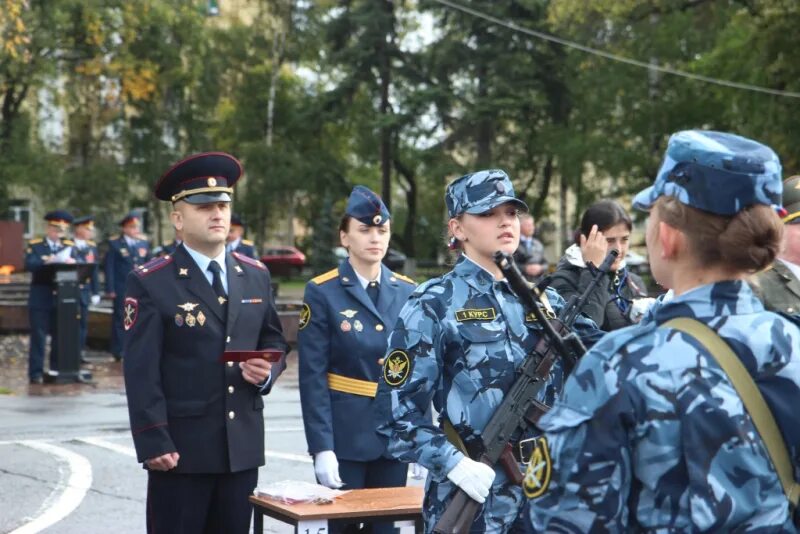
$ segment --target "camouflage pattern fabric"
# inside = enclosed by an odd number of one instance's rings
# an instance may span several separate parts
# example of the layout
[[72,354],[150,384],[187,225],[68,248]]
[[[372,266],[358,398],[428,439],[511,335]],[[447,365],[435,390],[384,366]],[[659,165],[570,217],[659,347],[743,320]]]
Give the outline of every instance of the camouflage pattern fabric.
[[675,317],[692,317],[708,325],[726,341],[751,373],[774,415],[790,453],[796,477],[800,474],[800,427],[797,423],[797,403],[800,398],[800,327],[790,318],[766,312],[747,284],[738,280],[700,286],[670,301],[656,303],[639,324],[609,334],[582,358],[553,409],[538,422],[546,435],[541,462],[529,468],[524,485],[531,499],[530,518],[536,530],[566,532],[756,532],[795,532],[788,514],[788,502],[762,441],[729,379],[694,338],[659,325]]
[[[446,438],[442,430],[424,416],[432,401],[437,412],[447,417],[464,440],[479,435],[517,377],[515,371],[540,338],[540,325],[530,317],[526,318],[523,308],[505,281],[495,281],[490,273],[462,255],[452,272],[423,284],[413,293],[401,312],[391,337],[376,400],[378,433],[388,437],[388,454],[403,461],[419,463],[429,470],[424,505],[425,530],[430,532],[456,489],[445,475],[464,457]],[[524,502],[521,488],[508,483],[501,467],[495,467],[496,477],[491,493],[472,527],[472,532],[508,532],[519,518]],[[542,391],[539,400],[549,404],[553,403],[562,386],[564,377],[562,367],[558,364],[553,367],[547,388]],[[576,324],[576,331],[590,344],[603,334],[590,320],[582,318]],[[547,298],[557,314],[565,302],[552,290],[547,290]]]
[[448,185],[445,195],[445,202],[451,219],[463,213],[476,214],[483,213],[499,205],[510,202],[523,211],[528,211],[528,206],[522,201],[516,198],[513,185],[506,172],[500,169],[479,171],[462,176]]

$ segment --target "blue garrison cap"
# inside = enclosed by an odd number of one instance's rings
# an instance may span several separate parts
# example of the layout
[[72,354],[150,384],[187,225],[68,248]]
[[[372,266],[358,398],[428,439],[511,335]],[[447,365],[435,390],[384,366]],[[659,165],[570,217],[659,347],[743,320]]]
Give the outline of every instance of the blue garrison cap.
[[485,170],[462,176],[449,184],[445,193],[445,199],[450,218],[455,217],[463,213],[478,214],[488,211],[497,206],[507,202],[511,202],[524,211],[528,211],[528,206],[522,201],[516,198],[513,186],[508,176],[503,170]]
[[70,213],[65,210],[54,210],[45,214],[44,219],[50,224],[64,228],[68,227],[69,224],[73,221],[73,217]]
[[731,216],[745,208],[755,204],[764,204],[780,210],[782,193],[781,164],[775,152],[767,146],[752,140],[733,134],[713,131],[689,130],[673,134],[670,138],[662,165],[659,170],[654,184],[636,195],[633,201],[634,209],[649,210],[660,195],[673,196],[686,205],[723,216]]
[[231,226],[239,226],[244,227],[245,225],[241,217],[237,214],[232,214],[231,216],[231,220],[230,222]]
[[345,214],[356,219],[364,224],[372,226],[380,226],[386,223],[391,217],[390,213],[380,197],[368,188],[360,185],[356,185],[349,196]]
[[180,200],[194,204],[204,204],[216,202],[230,202],[233,187],[242,175],[243,171],[241,164],[238,160],[229,154],[221,152],[209,152],[192,155],[175,164],[159,179],[154,188],[155,196],[161,200],[176,202]]
[[94,221],[94,215],[87,215],[79,217],[75,218],[72,222],[73,226],[89,225],[93,225]]

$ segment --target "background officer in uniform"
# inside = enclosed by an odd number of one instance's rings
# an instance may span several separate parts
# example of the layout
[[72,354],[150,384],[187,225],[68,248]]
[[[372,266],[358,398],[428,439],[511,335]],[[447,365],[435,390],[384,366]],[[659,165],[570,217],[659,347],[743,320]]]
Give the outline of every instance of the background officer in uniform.
[[227,154],[218,152],[193,155],[170,168],[155,186],[156,198],[173,202],[172,223],[183,232],[184,242],[170,257],[157,258],[129,274],[124,306],[125,349],[124,372],[132,432],[138,460],[148,469],[147,532],[166,533],[248,533],[252,508],[247,499],[257,484],[258,467],[264,464],[264,442],[263,399],[285,366],[285,357],[275,364],[256,356],[239,363],[221,361],[224,351],[288,350],[271,294],[269,273],[263,264],[239,254],[225,252],[233,187],[243,173],[239,161]]
[[182,232],[176,229],[174,229],[175,235],[173,240],[164,244],[156,249],[153,250],[153,256],[164,256],[173,254],[177,248],[183,241]]
[[549,265],[545,256],[544,247],[541,241],[534,237],[535,233],[535,218],[529,213],[520,214],[520,244],[514,254],[514,259],[523,274],[530,281],[537,281],[548,272]]
[[110,351],[118,362],[123,357],[123,305],[127,275],[135,268],[147,262],[150,258],[150,251],[149,244],[138,237],[140,233],[140,222],[138,217],[132,213],[125,216],[119,223],[122,231],[122,235],[112,236],[108,242],[108,249],[104,262],[106,292],[113,301],[111,344]]
[[55,210],[46,214],[44,218],[47,222],[46,237],[30,240],[26,249],[25,268],[32,276],[28,300],[30,331],[29,366],[28,371],[30,384],[39,384],[43,383],[44,363],[44,354],[48,333],[52,340],[50,354],[50,368],[56,370],[58,358],[55,340],[56,314],[55,287],[51,278],[46,276],[44,266],[53,263],[74,263],[72,241],[63,236],[73,218],[69,213],[63,210]]
[[764,304],[765,308],[772,311],[783,312],[793,315],[800,315],[800,176],[793,176],[784,181],[783,196],[783,205],[786,212],[783,218],[784,228],[782,248],[778,258],[764,271],[758,274],[755,289]]
[[546,432],[522,485],[531,500],[531,518],[537,531],[547,532],[796,532],[790,521],[789,502],[763,441],[731,380],[697,335],[683,332],[667,322],[675,318],[695,320],[745,365],[744,374],[762,394],[777,424],[777,439],[785,442],[796,481],[800,470],[800,433],[797,422],[797,401],[800,397],[800,326],[789,318],[765,311],[745,280],[749,273],[769,265],[779,250],[782,226],[775,210],[781,203],[781,168],[777,156],[768,146],[728,133],[694,130],[673,134],[654,185],[636,195],[633,207],[650,211],[645,239],[655,281],[675,292],[673,300],[656,303],[638,325],[610,333],[582,357],[553,409],[537,423]]
[[[74,253],[77,263],[94,264],[93,268],[86,278],[80,281],[81,296],[80,301],[80,342],[81,352],[85,347],[88,329],[89,305],[97,305],[100,301],[99,274],[99,259],[97,246],[93,240],[95,231],[93,214],[76,218],[73,222],[74,244]],[[82,361],[86,361],[82,356]]]
[[230,231],[227,240],[227,250],[231,252],[234,251],[254,259],[258,259],[258,254],[254,242],[250,240],[244,239],[245,226],[241,218],[234,213],[231,217]]
[[[364,186],[356,186],[349,197],[345,213],[339,227],[340,241],[350,254],[337,268],[315,278],[307,284],[298,335],[300,393],[306,437],[310,453],[314,458],[315,473],[318,481],[328,487],[349,489],[405,486],[409,466],[384,455],[385,445],[374,432],[374,399],[382,367],[380,361],[386,349],[389,330],[416,284],[408,278],[392,272],[380,263],[387,251],[391,235],[390,214],[379,196]],[[391,524],[375,525],[374,532],[390,532],[394,530]]]

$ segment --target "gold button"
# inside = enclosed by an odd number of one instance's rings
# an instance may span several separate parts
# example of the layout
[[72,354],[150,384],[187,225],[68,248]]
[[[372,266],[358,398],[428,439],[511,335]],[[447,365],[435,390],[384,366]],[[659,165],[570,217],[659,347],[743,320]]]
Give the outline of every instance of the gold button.
[[235,413],[234,411],[230,411],[228,414],[229,419],[233,420],[235,417]]
[[230,343],[231,339],[231,337],[229,336],[227,336],[226,341],[226,343]]
[[235,362],[230,361],[228,363],[227,361],[228,367],[233,367],[234,363]]
[[384,330],[384,326],[381,324],[377,324],[375,327],[376,331],[378,331],[380,332]]
[[233,394],[234,390],[234,387],[232,386],[228,386],[228,392],[231,394]]

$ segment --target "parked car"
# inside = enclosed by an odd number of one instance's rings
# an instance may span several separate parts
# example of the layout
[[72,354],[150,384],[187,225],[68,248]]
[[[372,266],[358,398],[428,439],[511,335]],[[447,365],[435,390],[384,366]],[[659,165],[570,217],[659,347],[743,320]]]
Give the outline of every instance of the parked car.
[[265,249],[261,257],[261,261],[267,266],[272,274],[280,276],[285,276],[293,274],[299,274],[306,263],[306,256],[299,250],[292,246],[277,246],[275,247],[269,247]]
[[[402,273],[407,256],[401,252],[393,248],[389,248],[383,260],[383,264],[393,271]],[[335,247],[333,252],[339,262],[348,257],[347,250],[343,247],[339,246],[340,247]]]

